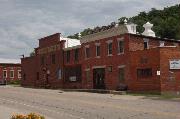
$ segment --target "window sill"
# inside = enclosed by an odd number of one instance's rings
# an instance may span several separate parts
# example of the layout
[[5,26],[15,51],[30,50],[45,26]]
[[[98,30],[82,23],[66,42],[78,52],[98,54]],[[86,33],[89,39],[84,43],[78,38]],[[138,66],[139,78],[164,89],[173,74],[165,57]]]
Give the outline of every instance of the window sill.
[[100,56],[96,56],[95,58],[100,58]]
[[112,54],[108,54],[107,56],[114,56]]
[[123,51],[122,53],[118,53],[117,55],[123,55],[124,53]]

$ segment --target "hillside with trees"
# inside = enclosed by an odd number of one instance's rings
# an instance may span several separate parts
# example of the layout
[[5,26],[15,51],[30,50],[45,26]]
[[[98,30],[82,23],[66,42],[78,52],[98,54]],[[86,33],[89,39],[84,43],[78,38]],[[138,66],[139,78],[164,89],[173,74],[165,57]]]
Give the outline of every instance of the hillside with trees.
[[[153,28],[152,28],[155,32],[157,37],[168,38],[173,39],[180,40],[180,4],[173,6],[164,8],[163,10],[158,10],[154,8],[153,8],[148,12],[140,12],[137,16],[129,17],[131,18],[123,17],[119,18],[118,21],[119,24],[124,24],[124,20],[127,19],[128,23],[133,23],[137,24],[137,32],[142,33],[144,29],[143,28],[142,26],[148,21],[150,21],[150,23],[154,24]],[[110,25],[98,27],[100,26],[98,26],[93,29],[89,28],[83,30],[81,33],[82,36],[88,35],[94,33],[114,27],[116,23],[114,22],[113,21]],[[78,33],[75,34],[67,37],[72,38],[78,39]]]

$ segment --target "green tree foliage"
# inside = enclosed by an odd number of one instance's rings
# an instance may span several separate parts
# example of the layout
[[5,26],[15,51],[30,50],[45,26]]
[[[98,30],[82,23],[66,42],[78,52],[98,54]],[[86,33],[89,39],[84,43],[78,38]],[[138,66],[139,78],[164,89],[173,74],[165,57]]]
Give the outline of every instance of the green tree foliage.
[[[154,24],[153,28],[154,32],[155,30],[156,36],[164,38],[180,39],[180,4],[173,6],[164,8],[163,10],[158,10],[154,8],[153,8],[148,12],[140,12],[137,16],[129,17],[131,18],[123,17],[119,18],[119,24],[124,24],[124,22],[125,18],[128,22],[129,23],[133,23],[137,24],[137,32],[142,33],[144,30],[143,25],[147,22],[149,21],[150,23]],[[111,25],[99,27],[98,26],[93,29],[87,28],[89,29],[86,29],[81,32],[82,36],[89,35],[87,34],[95,33],[99,31],[103,28],[104,29],[106,29],[106,27],[110,27],[114,25],[114,23],[111,23]],[[74,38],[78,39],[78,33],[75,34],[71,36],[67,36],[70,38]]]

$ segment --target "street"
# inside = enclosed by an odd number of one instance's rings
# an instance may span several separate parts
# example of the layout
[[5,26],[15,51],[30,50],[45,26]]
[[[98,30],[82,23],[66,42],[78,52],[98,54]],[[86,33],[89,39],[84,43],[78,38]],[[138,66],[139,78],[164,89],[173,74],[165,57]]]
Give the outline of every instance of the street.
[[10,115],[17,113],[28,114],[26,113],[34,112],[42,115],[46,117],[46,119],[180,119],[180,101],[151,99],[143,96],[121,95],[105,94],[101,94],[81,92],[65,92],[60,90],[40,89],[25,88],[21,87],[5,86],[0,86],[0,119],[10,119]]

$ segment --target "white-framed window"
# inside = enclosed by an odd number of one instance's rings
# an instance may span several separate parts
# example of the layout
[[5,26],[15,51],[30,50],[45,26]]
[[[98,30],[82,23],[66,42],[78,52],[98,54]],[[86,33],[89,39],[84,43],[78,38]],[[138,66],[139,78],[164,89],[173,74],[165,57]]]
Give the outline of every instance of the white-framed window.
[[144,41],[144,49],[149,49],[149,39],[145,38],[143,39]]
[[3,70],[3,78],[7,78],[7,70]]
[[14,70],[10,70],[10,78],[14,78]]
[[107,43],[107,52],[108,56],[112,56],[113,43],[113,41],[112,40],[108,40]]
[[96,45],[96,57],[100,57],[100,43],[99,43],[94,44]]
[[18,70],[18,78],[21,78],[21,70]]
[[119,39],[118,42],[118,54],[124,54],[124,40],[123,39]]
[[89,58],[90,56],[90,49],[88,44],[86,47],[85,45],[85,58]]
[[164,41],[159,41],[160,46],[159,44],[160,47],[164,47],[165,43]]

